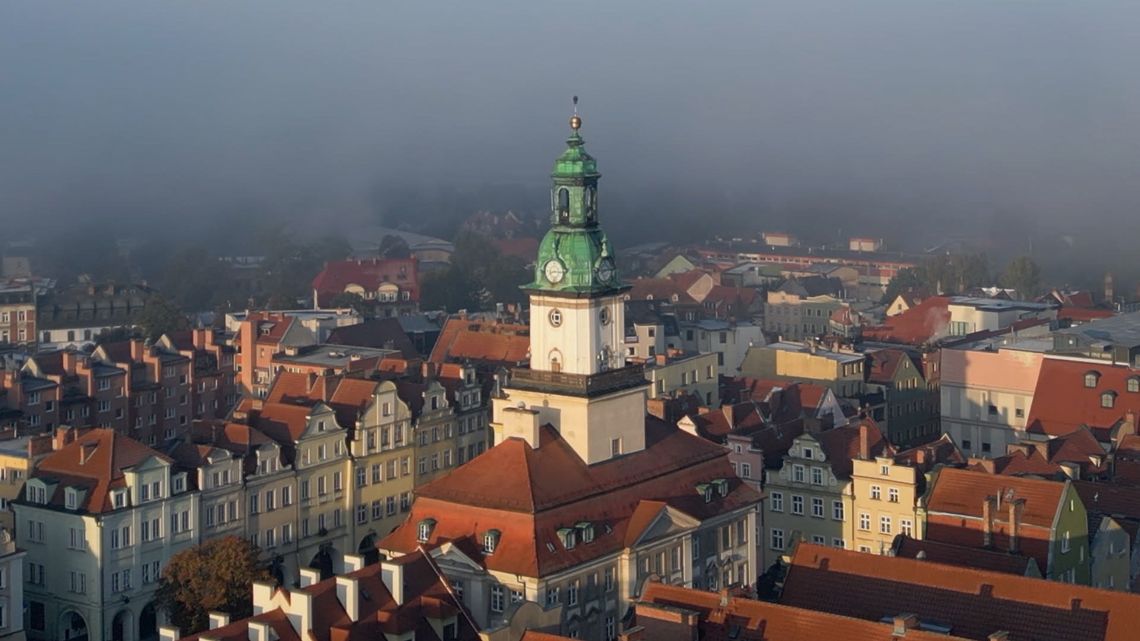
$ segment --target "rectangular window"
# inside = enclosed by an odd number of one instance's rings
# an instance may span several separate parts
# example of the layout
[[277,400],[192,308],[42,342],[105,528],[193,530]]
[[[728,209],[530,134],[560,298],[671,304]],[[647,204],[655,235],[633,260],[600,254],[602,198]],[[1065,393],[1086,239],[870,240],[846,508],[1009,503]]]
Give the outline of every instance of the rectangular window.
[[884,515],[880,517],[880,533],[885,534],[891,534],[892,528],[892,520],[890,516]]
[[805,476],[805,470],[804,466],[800,465],[793,465],[793,480],[800,483],[804,482]]
[[842,501],[838,500],[834,500],[832,504],[833,512],[832,519],[838,521],[844,521],[844,506]]
[[869,512],[860,512],[859,517],[859,529],[862,531],[870,531],[871,523],[871,518]]
[[814,485],[824,485],[823,477],[823,473],[822,469],[814,466],[811,470],[811,483]]
[[824,510],[824,502],[822,498],[814,497],[811,500],[812,517],[821,519],[825,517]]
[[379,463],[371,465],[371,483],[376,484],[383,482],[383,465]]
[[769,498],[770,510],[773,512],[783,512],[784,509],[783,504],[783,494],[780,492],[770,492]]
[[397,514],[397,509],[396,496],[390,496],[386,498],[386,512],[389,516]]
[[899,524],[900,529],[900,533],[910,538],[913,534],[913,523],[911,519],[900,519]]
[[796,515],[804,515],[804,500],[802,496],[796,495],[792,495],[792,513]]
[[286,507],[292,504],[291,486],[283,486],[281,489],[281,503],[282,507]]
[[770,544],[772,549],[777,550],[783,550],[785,545],[784,534],[783,529],[773,528],[770,532]]
[[881,489],[879,485],[870,485],[870,498],[873,500],[881,500]]
[[888,498],[889,502],[895,503],[899,503],[899,492],[897,488],[888,488]]
[[504,609],[504,588],[500,585],[496,584],[491,586],[491,602],[490,607],[493,612],[502,612]]

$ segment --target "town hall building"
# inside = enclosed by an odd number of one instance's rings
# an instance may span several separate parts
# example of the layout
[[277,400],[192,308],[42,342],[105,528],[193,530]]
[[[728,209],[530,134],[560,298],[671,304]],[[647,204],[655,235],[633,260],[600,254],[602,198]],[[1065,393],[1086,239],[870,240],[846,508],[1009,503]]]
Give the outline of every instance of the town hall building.
[[381,552],[392,558],[428,549],[482,629],[505,626],[519,608],[545,613],[531,626],[573,637],[614,640],[620,622],[649,579],[708,590],[755,582],[758,491],[736,477],[725,449],[645,414],[648,385],[640,364],[625,364],[623,285],[616,268],[614,251],[598,221],[598,173],[595,159],[584,150],[580,118],[575,113],[566,149],[555,162],[552,193],[552,226],[540,244],[532,282],[524,286],[530,297],[530,366],[513,369],[493,403],[495,446],[483,455],[419,489],[408,520],[378,544]]

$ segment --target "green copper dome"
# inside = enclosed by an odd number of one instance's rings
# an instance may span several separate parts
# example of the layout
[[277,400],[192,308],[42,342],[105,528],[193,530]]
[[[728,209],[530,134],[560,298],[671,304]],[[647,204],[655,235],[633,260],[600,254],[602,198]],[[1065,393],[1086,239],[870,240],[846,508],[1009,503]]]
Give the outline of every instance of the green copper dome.
[[611,246],[597,219],[597,182],[600,177],[595,159],[584,150],[584,142],[578,131],[582,120],[576,115],[570,120],[573,131],[567,142],[567,148],[555,161],[551,191],[552,227],[541,241],[535,266],[534,281],[523,288],[543,292],[586,296],[613,292],[622,288]]

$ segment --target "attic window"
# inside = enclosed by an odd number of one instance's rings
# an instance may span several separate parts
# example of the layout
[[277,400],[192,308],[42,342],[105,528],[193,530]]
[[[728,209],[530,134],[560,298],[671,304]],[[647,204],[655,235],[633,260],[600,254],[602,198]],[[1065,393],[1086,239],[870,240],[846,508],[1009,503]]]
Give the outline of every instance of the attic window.
[[717,495],[722,497],[727,496],[728,492],[728,479],[715,479],[712,483]]
[[419,522],[417,534],[418,534],[418,541],[422,543],[429,540],[436,523],[435,519],[428,518]]
[[580,522],[575,526],[580,531],[580,535],[583,543],[591,543],[594,539],[594,528],[591,522]]
[[1101,397],[1100,404],[1102,408],[1113,408],[1115,403],[1116,393],[1113,391],[1107,391],[1103,393],[1102,392]]
[[38,483],[33,484],[29,483],[27,487],[27,497],[30,502],[38,504],[47,504],[47,495],[46,488],[42,485]]
[[497,547],[501,534],[500,530],[492,529],[486,532],[483,537],[483,550],[484,554],[493,554]]
[[560,528],[557,532],[558,536],[562,543],[564,548],[568,550],[573,549],[575,546],[577,537],[575,529],[571,528]]
[[125,491],[117,491],[113,493],[113,504],[116,509],[125,507],[126,499],[126,495]]
[[73,510],[77,509],[79,501],[79,492],[71,487],[65,489],[65,505],[66,509]]
[[1084,386],[1087,388],[1096,388],[1100,375],[1100,373],[1096,371],[1088,371],[1084,376]]
[[1127,381],[1127,391],[1131,393],[1136,393],[1140,392],[1140,377],[1130,377]]
[[711,502],[713,497],[713,488],[711,484],[702,483],[697,485],[696,488],[697,492],[703,496],[706,503]]

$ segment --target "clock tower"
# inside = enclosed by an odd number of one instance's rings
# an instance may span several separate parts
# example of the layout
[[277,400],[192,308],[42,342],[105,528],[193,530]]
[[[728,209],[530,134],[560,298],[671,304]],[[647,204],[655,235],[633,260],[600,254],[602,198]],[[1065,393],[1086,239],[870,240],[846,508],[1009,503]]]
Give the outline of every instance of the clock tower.
[[613,250],[598,220],[598,174],[596,160],[585,151],[580,131],[582,121],[575,108],[566,149],[555,161],[551,194],[551,228],[540,243],[532,282],[522,287],[530,296],[530,368],[513,371],[504,399],[495,399],[496,439],[521,436],[538,447],[538,426],[550,423],[589,465],[644,448],[646,383],[641,365],[626,366],[623,293],[629,289],[619,279]]

